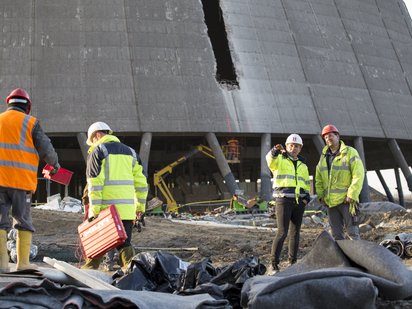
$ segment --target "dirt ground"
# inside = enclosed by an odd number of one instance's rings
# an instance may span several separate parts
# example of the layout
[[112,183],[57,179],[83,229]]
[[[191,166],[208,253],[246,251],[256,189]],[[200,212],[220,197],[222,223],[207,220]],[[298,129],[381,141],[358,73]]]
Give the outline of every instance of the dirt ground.
[[[197,262],[209,256],[215,267],[231,264],[239,259],[253,255],[259,256],[262,264],[269,265],[269,256],[274,232],[263,230],[187,225],[172,222],[164,217],[146,217],[146,225],[140,234],[134,228],[132,242],[135,246],[149,248],[170,248],[170,252],[188,262]],[[77,228],[82,221],[82,214],[33,209],[33,219],[36,230],[33,239],[39,250],[36,261],[41,262],[44,255],[53,258],[79,265],[80,261]],[[360,235],[362,239],[378,243],[382,241],[386,235],[395,235],[401,233],[412,233],[412,213],[408,212],[377,214],[364,218],[373,229]],[[314,241],[324,228],[320,225],[315,223],[308,218],[302,228],[299,250],[299,259],[310,251]],[[392,302],[378,301],[378,308],[412,308],[412,301]],[[283,260],[280,267],[286,267],[287,254],[285,241],[284,249],[282,254]],[[172,251],[176,248],[194,248],[199,248],[195,251]],[[404,263],[408,266],[412,266],[412,259],[404,259]]]

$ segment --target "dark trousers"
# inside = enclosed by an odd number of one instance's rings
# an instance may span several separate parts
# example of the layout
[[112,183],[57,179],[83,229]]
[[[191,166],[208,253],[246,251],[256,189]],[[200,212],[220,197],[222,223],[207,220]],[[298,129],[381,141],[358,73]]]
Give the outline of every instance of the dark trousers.
[[294,198],[276,198],[276,210],[277,228],[277,232],[272,244],[271,259],[272,264],[279,264],[282,248],[289,231],[288,256],[290,262],[296,262],[300,236],[300,230],[305,208],[303,203],[300,199],[298,204]]
[[11,215],[14,220],[14,228],[21,230],[29,231],[34,232],[35,230],[32,222],[31,209],[31,192],[27,192],[23,190],[1,187],[0,188],[0,229],[8,230],[12,227],[12,223],[9,216],[10,208],[11,210]]
[[127,238],[124,243],[116,248],[117,249],[119,250],[126,247],[131,246],[131,242],[133,225],[133,221],[131,220],[122,220],[122,222],[124,226],[127,236]]
[[344,203],[342,204],[328,208],[328,213],[330,226],[332,231],[332,234],[335,240],[341,240],[345,239],[345,235],[344,230],[345,229],[350,239],[355,240],[360,240],[359,228],[358,224],[353,222],[353,219],[349,211],[349,204]]

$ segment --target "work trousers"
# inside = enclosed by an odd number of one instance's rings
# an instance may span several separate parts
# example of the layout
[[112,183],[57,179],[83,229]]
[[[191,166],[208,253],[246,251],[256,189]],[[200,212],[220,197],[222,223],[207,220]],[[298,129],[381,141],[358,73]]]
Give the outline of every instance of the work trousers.
[[32,193],[28,191],[3,187],[0,187],[0,229],[6,230],[10,230],[12,226],[11,220],[9,216],[10,208],[11,210],[11,215],[15,221],[14,224],[14,228],[18,230],[22,230],[34,232],[35,231],[34,227],[32,223],[31,206],[31,201]]
[[276,198],[276,210],[277,232],[272,244],[271,257],[272,266],[280,263],[280,256],[284,242],[289,232],[288,253],[289,262],[293,263],[296,262],[300,236],[300,232],[305,206],[300,198],[298,204],[294,198]]
[[329,222],[332,232],[332,234],[335,240],[340,240],[345,239],[344,227],[348,235],[352,240],[359,240],[360,238],[359,233],[359,229],[358,224],[353,222],[353,219],[349,211],[349,204],[345,203],[329,208],[328,209]]
[[121,245],[115,248],[118,250],[119,250],[126,247],[131,246],[131,242],[133,225],[133,221],[131,220],[122,220],[127,236],[127,238],[124,243],[124,244]]

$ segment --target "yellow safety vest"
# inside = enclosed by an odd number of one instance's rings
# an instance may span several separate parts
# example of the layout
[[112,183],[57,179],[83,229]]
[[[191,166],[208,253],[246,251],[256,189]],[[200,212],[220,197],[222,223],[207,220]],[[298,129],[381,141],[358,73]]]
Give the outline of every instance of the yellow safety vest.
[[315,178],[316,182],[316,192],[319,198],[323,198],[325,202],[330,208],[338,205],[344,203],[346,196],[347,196],[356,201],[359,202],[359,196],[362,189],[365,173],[362,161],[359,156],[357,150],[352,147],[345,145],[342,140],[341,143],[339,152],[334,158],[329,172],[326,159],[326,153],[328,149],[328,145],[324,147],[318,164],[316,168],[316,174]]
[[143,168],[137,161],[137,156],[133,149],[124,145],[123,149],[128,150],[123,153],[110,153],[109,146],[110,142],[120,143],[119,139],[112,135],[106,135],[90,147],[89,152],[89,157],[92,156],[94,151],[101,151],[104,157],[100,162],[101,166],[100,173],[95,177],[87,178],[88,185],[90,208],[93,214],[98,214],[102,210],[114,203],[122,220],[134,220],[136,217],[136,212],[144,212],[146,199],[148,192],[148,187],[146,178],[143,173]]
[[295,198],[298,199],[302,194],[302,188],[305,194],[309,192],[310,184],[309,174],[307,165],[300,160],[297,161],[296,169],[291,159],[280,154],[273,158],[270,151],[266,156],[266,160],[269,168],[274,176],[275,181],[274,188],[295,188],[294,193]]

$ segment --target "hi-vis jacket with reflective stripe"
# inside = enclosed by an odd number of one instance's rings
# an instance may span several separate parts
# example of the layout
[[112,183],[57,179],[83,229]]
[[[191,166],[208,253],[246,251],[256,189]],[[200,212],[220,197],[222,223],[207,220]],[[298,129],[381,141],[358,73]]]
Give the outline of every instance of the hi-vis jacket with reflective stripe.
[[329,207],[333,207],[343,203],[346,197],[347,196],[356,201],[359,202],[359,195],[363,186],[364,174],[364,169],[363,164],[356,149],[346,145],[341,141],[339,152],[334,159],[329,172],[328,169],[326,155],[329,146],[324,147],[318,164],[316,168],[316,192],[319,198],[323,198],[325,202]]
[[133,149],[121,143],[118,138],[112,135],[105,135],[90,147],[88,156],[86,173],[87,179],[90,205],[89,210],[92,214],[96,215],[113,203],[115,205],[122,220],[135,220],[136,216],[136,212],[144,212],[148,189],[147,180],[143,173],[143,166],[139,163],[140,159]]
[[32,134],[33,128],[36,123],[36,118],[15,110],[9,110],[0,114],[0,186],[35,192],[37,185],[37,173],[39,162],[39,157],[34,145]]
[[278,196],[295,197],[297,201],[299,197],[310,200],[309,192],[310,182],[308,169],[307,165],[303,162],[303,158],[299,156],[297,162],[296,169],[292,160],[287,155],[283,155],[278,152],[273,153],[270,150],[266,156],[267,164],[273,175],[275,180],[273,185],[274,189],[274,197]]

